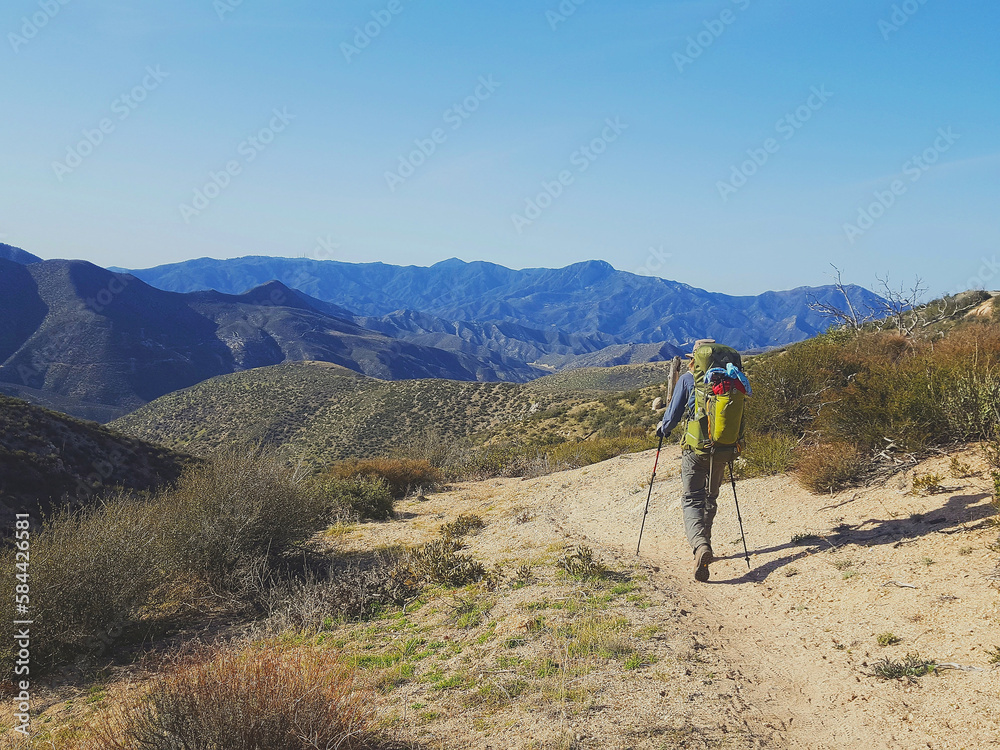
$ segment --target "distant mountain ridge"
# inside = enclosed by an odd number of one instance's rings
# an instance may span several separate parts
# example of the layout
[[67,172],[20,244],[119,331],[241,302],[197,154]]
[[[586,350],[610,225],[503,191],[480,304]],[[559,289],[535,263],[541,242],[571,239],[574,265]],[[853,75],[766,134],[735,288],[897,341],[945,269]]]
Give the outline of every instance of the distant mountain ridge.
[[[834,286],[809,287],[742,297],[707,292],[682,283],[618,271],[605,261],[589,261],[558,269],[509,269],[495,264],[452,259],[427,267],[263,257],[249,257],[225,260],[201,259],[130,272],[156,287],[181,293],[210,288],[235,294],[275,279],[312,297],[338,305],[364,319],[367,326],[379,325],[371,318],[386,318],[380,329],[388,333],[394,317],[417,312],[442,320],[480,325],[511,324],[535,331],[555,331],[605,345],[658,344],[684,345],[707,335],[743,350],[764,349],[806,339],[826,329],[830,321],[809,309],[810,300],[844,304]],[[856,306],[876,305],[881,298],[864,288],[850,285],[847,290]],[[407,338],[426,335],[431,331],[397,326],[392,335]],[[584,345],[573,354],[590,354],[597,350]]]
[[438,378],[474,381],[529,380],[545,372],[499,356],[485,359],[403,341],[361,327],[352,321],[333,314],[339,309],[273,281],[238,296],[209,291],[180,294],[157,289],[128,274],[116,274],[83,261],[43,261],[27,265],[0,258],[0,390],[69,411],[78,402],[81,415],[91,416],[97,407],[117,407],[118,411],[101,415],[109,419],[161,396],[219,375],[292,361],[320,361],[338,364],[356,372],[384,379]]
[[41,262],[42,259],[21,249],[4,243],[0,243],[0,259],[4,259],[19,263],[24,265]]

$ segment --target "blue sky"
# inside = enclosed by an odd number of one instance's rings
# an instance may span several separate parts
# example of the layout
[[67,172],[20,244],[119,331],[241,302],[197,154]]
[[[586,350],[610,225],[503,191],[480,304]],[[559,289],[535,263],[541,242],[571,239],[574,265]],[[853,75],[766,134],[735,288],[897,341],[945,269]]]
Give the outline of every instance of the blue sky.
[[203,256],[280,255],[424,265],[453,257],[520,267],[557,267],[599,257],[624,270],[655,274],[712,290],[743,294],[828,282],[831,262],[843,269],[846,280],[872,286],[878,273],[906,283],[918,273],[934,293],[966,288],[976,276],[996,289],[1000,158],[1000,7],[994,2],[844,0],[826,4],[772,0],[564,0],[275,2],[260,0],[182,0],[158,4],[96,0],[9,0],[0,14],[3,117],[0,240],[45,257],[82,257],[99,264],[138,268]]

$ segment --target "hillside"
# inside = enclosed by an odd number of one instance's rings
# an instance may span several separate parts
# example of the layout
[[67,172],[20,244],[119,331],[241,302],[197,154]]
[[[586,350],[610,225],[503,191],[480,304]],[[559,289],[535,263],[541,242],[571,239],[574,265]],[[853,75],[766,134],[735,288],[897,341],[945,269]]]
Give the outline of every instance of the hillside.
[[129,411],[158,397],[218,375],[291,361],[312,360],[331,362],[367,375],[387,379],[442,377],[461,380],[525,381],[542,373],[520,362],[509,363],[501,357],[485,360],[390,338],[335,315],[339,310],[274,282],[237,296],[205,291],[183,294],[160,291],[131,276],[115,274],[82,261],[45,261],[26,265],[0,259],[0,318],[6,323],[0,333],[0,379],[19,396],[33,398],[35,389],[53,397],[50,405],[90,416],[95,404]]
[[[200,454],[230,442],[260,442],[278,448],[287,459],[323,464],[337,458],[413,452],[417,443],[432,443],[447,446],[464,438],[486,437],[500,430],[512,438],[525,439],[532,430],[524,428],[528,419],[537,437],[546,431],[541,422],[550,410],[590,403],[611,393],[656,385],[666,380],[669,363],[575,370],[544,377],[527,384],[474,383],[440,380],[422,380],[389,382],[366,378],[337,367],[320,363],[291,363],[214,379],[160,399],[112,423],[115,428],[138,437]],[[569,424],[560,411],[550,426],[554,432],[564,432]]]
[[[840,304],[844,301],[834,287],[804,288],[744,297],[713,293],[676,282],[619,271],[601,260],[578,263],[562,269],[510,269],[490,263],[449,260],[428,267],[400,267],[380,263],[358,264],[285,258],[251,257],[227,260],[199,259],[130,273],[159,288],[182,293],[206,288],[236,294],[274,279],[313,297],[337,304],[362,316],[377,317],[413,310],[445,320],[478,323],[511,323],[536,331],[555,331],[587,338],[597,336],[606,344],[683,344],[708,336],[745,350],[767,348],[802,340],[824,330],[830,322],[808,308],[812,299]],[[879,297],[861,287],[847,287],[858,309],[877,304]],[[577,350],[574,354],[587,354],[592,350]]]
[[120,486],[136,490],[146,490],[176,479],[190,458],[94,424],[83,422],[0,395],[0,522],[5,530],[12,528],[10,521],[14,513],[30,512],[38,522],[39,514],[63,499],[86,499],[105,487]]
[[[422,544],[440,538],[439,528],[465,514],[479,515],[486,527],[463,539],[464,553],[496,572],[496,583],[429,587],[404,607],[392,606],[369,618],[340,620],[328,616],[333,583],[300,588],[260,626],[261,637],[283,626],[287,648],[337,654],[356,669],[358,689],[367,689],[380,732],[414,750],[589,749],[794,750],[996,748],[1000,734],[1000,667],[997,527],[985,473],[989,469],[975,450],[941,456],[916,468],[921,473],[946,472],[951,458],[970,466],[975,475],[951,480],[938,495],[911,495],[912,474],[885,484],[832,496],[808,493],[784,476],[742,482],[738,492],[753,569],[747,570],[730,489],[724,490],[716,523],[717,555],[709,584],[694,582],[679,509],[679,451],[668,447],[662,458],[639,558],[634,549],[654,454],[626,455],[591,467],[533,479],[463,483],[403,504],[397,521],[338,525],[316,538],[325,555],[343,559],[368,558],[373,550]],[[110,668],[95,681],[38,689],[36,723],[44,728],[31,748],[73,748],[81,727],[126,701],[151,679],[154,659]],[[936,667],[926,676],[883,680],[875,671],[888,660],[897,664],[909,654]],[[603,566],[586,575],[568,575],[559,560],[581,552],[580,544]],[[0,723],[11,723],[9,701],[0,710]]]

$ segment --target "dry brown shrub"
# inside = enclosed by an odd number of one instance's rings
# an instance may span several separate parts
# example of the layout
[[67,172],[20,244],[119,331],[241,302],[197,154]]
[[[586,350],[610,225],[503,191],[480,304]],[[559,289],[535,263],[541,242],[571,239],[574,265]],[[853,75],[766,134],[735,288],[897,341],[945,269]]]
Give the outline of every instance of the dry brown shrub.
[[428,488],[440,484],[443,480],[441,472],[426,460],[399,458],[376,458],[374,459],[350,459],[334,465],[328,473],[332,478],[341,479],[382,478],[387,482],[394,497],[400,498],[416,488]]
[[374,750],[391,746],[373,734],[375,712],[372,692],[358,684],[352,671],[331,652],[307,649],[287,649],[272,643],[235,650],[224,650],[190,658],[154,681],[144,696],[123,702],[103,716],[84,745],[85,750],[174,750],[178,748],[211,748],[215,750],[305,750],[309,748],[339,748],[343,750]]
[[800,483],[806,488],[815,492],[825,492],[838,490],[856,481],[863,474],[864,464],[859,449],[855,445],[843,442],[818,444],[805,449],[798,460],[796,472]]

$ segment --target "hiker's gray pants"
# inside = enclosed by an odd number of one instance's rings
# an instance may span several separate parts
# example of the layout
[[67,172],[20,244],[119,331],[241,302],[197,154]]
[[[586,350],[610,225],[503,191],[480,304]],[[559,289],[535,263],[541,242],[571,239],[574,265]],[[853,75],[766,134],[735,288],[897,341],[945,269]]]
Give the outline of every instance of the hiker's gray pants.
[[[713,522],[717,511],[717,501],[728,458],[716,456],[713,462],[708,455],[700,455],[689,449],[683,450],[681,474],[683,495],[682,504],[685,533],[693,551],[703,545],[711,546],[711,535]],[[711,479],[709,476],[711,460]]]

